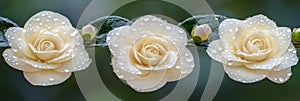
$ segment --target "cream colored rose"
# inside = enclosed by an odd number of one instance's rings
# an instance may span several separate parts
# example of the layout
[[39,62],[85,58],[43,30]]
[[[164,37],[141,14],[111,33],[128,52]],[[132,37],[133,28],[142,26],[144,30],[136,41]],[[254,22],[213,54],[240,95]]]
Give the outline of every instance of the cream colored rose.
[[43,86],[55,85],[63,82],[70,77],[72,72],[82,70],[87,68],[91,62],[83,44],[83,40],[79,32],[74,28],[72,26],[68,19],[60,14],[48,11],[42,11],[29,19],[23,28],[19,28],[15,27],[8,29],[5,34],[12,49],[7,49],[3,52],[3,56],[8,64],[9,65],[14,68],[23,71],[25,77],[32,85]]
[[176,81],[183,78],[192,72],[194,64],[193,56],[190,51],[186,48],[187,40],[186,34],[184,30],[174,25],[168,23],[156,17],[148,15],[140,18],[135,21],[131,26],[125,26],[117,28],[108,33],[107,40],[111,53],[113,54],[112,63],[114,71],[120,79],[126,80],[127,84],[139,92],[147,92],[154,91],[164,86],[167,82]]
[[259,81],[266,77],[274,82],[279,83],[283,83],[287,81],[292,74],[291,70],[291,66],[296,65],[298,61],[295,48],[291,42],[291,29],[284,27],[278,27],[274,22],[263,15],[258,15],[242,21],[234,19],[228,19],[224,21],[220,24],[219,30],[220,40],[216,40],[212,42],[209,46],[207,50],[208,55],[215,60],[220,62],[224,64],[224,68],[229,77],[237,81],[245,83],[251,83]]

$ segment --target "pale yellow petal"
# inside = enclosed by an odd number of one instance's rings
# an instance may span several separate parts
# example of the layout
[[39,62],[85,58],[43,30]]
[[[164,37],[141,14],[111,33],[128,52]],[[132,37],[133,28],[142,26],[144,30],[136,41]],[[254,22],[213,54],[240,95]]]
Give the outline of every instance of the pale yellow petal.
[[56,71],[61,72],[73,72],[83,70],[87,68],[88,68],[92,61],[91,60],[89,57],[89,55],[83,46],[79,46],[75,48],[74,51],[70,51],[72,52],[71,56],[74,57],[69,60],[65,62],[62,62],[60,67],[55,69]]
[[149,34],[157,34],[161,35],[166,39],[170,40],[175,46],[182,46],[186,45],[188,40],[187,39],[187,33],[181,28],[175,25],[167,23],[167,22],[157,17],[149,15],[146,15],[136,20],[131,26],[137,30],[133,33],[128,34],[130,35],[137,36],[141,36],[146,33]]
[[245,20],[243,25],[242,29],[246,30],[250,30],[249,32],[251,32],[251,30],[260,30],[260,31],[267,30],[272,30],[277,29],[277,27],[276,23],[265,16],[260,14],[261,15],[257,15],[249,18]]
[[291,29],[289,28],[283,27],[281,27],[277,29],[276,30],[275,32],[270,35],[272,35],[274,39],[273,40],[273,48],[277,50],[274,50],[273,55],[275,57],[280,57],[286,52],[289,47],[290,44],[292,44],[291,41]]
[[60,51],[56,50],[48,51],[39,51],[35,48],[34,47],[33,45],[29,44],[30,48],[37,57],[39,61],[40,60],[46,61],[56,57],[57,55]]
[[189,49],[185,47],[181,47],[179,52],[180,58],[178,61],[180,61],[181,65],[180,63],[179,67],[178,66],[176,67],[175,65],[175,69],[176,68],[180,68],[181,72],[181,76],[180,80],[181,79],[187,76],[192,72],[194,67],[195,67],[195,64],[193,55]]
[[230,51],[233,51],[234,45],[235,41],[238,41],[235,36],[238,36],[238,34],[243,34],[241,33],[236,33],[239,31],[239,27],[241,26],[243,22],[239,20],[235,19],[228,19],[224,20],[220,25],[219,28],[219,32],[220,38],[222,41],[224,48],[225,48]]
[[51,30],[56,28],[60,26],[66,26],[70,27],[72,26],[69,20],[64,16],[60,14],[49,11],[42,11],[38,13],[31,17],[26,23],[24,27],[25,29],[36,28],[36,27],[41,28],[47,29],[48,31],[52,31]]
[[222,55],[222,51],[224,51],[225,47],[224,49],[223,44],[221,40],[216,40],[212,42],[211,42],[208,47],[206,51],[209,56],[213,59],[219,62],[224,63],[224,59]]
[[29,45],[27,41],[27,38],[22,36],[26,35],[26,30],[22,29],[23,28],[11,27],[13,28],[9,28],[6,32],[5,35],[11,47],[14,51],[15,52],[19,55],[21,56],[25,56],[30,58],[33,59],[37,59],[31,50],[30,51]]
[[156,86],[160,84],[165,77],[166,71],[167,70],[161,70],[159,71],[151,71],[148,75],[141,78],[132,80],[128,80],[126,81],[128,84],[129,85],[137,91],[140,91],[147,90],[147,92],[156,90],[159,88],[155,88]]
[[282,63],[276,67],[272,69],[275,71],[280,71],[295,65],[297,64],[299,59],[297,55],[297,51],[293,44],[291,43],[289,46],[289,47],[286,52],[286,53],[283,54],[280,58],[282,59]]
[[39,71],[39,69],[27,64],[20,60],[20,58],[22,59],[23,57],[19,55],[12,51],[12,49],[7,49],[3,52],[2,56],[3,54],[4,59],[8,65],[18,70],[24,71],[27,72],[34,72]]
[[264,79],[267,74],[267,72],[262,70],[258,70],[248,69],[247,67],[241,66],[233,67],[235,66],[224,65],[224,69],[229,77],[234,80],[239,82],[246,83],[253,83],[261,80]]
[[25,77],[32,85],[39,86],[47,86],[56,85],[62,83],[68,79],[71,75],[71,73],[63,73],[57,72],[53,70],[41,70],[43,71],[33,72],[23,72]]
[[291,67],[289,67],[280,71],[270,71],[267,76],[267,78],[271,80],[276,83],[285,83],[292,75]]
[[276,67],[282,63],[282,59],[278,58],[273,59],[275,58],[271,58],[263,61],[256,62],[245,64],[246,67],[250,69],[257,69],[266,70],[270,70]]
[[[112,65],[114,72],[117,76],[119,78],[125,80],[131,80],[140,78],[139,75],[130,73],[130,72],[125,71],[119,67],[117,67],[117,58],[116,57],[112,57]],[[143,73],[147,74],[149,72],[144,71],[146,72],[143,72],[141,75],[145,74]]]

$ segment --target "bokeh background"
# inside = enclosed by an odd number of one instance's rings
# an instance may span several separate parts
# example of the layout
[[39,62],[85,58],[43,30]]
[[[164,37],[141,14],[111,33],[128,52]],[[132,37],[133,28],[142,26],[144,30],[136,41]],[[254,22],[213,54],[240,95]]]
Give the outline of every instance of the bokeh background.
[[[81,93],[75,79],[73,74],[71,78],[61,85],[48,87],[32,87],[24,78],[22,72],[12,69],[5,63],[3,59],[0,59],[0,101],[62,101],[66,100],[77,101],[85,101],[85,99]],[[300,26],[300,1],[298,0],[206,0],[215,13],[240,19],[244,19],[252,15],[263,14],[274,20],[280,26],[285,26],[293,28]],[[214,100],[217,101],[263,101],[267,100],[280,101],[300,101],[300,65],[298,65],[293,67],[293,76],[286,84],[277,84],[273,83],[268,80],[264,80],[258,83],[250,84],[243,84],[235,82],[227,77],[226,75],[221,86],[221,87]],[[18,25],[23,26],[29,17],[42,10],[49,10],[60,13],[68,17],[75,27],[84,10],[92,0],[0,0],[0,16],[6,17],[17,23]],[[203,81],[194,92],[194,93],[189,100],[199,100],[205,86],[206,81]],[[201,78],[206,78],[209,74],[210,66],[201,66],[205,68],[201,72]],[[96,51],[103,54],[96,55],[100,57],[111,55],[106,49],[96,49]],[[167,91],[174,87],[174,83],[166,86],[162,91]],[[130,100],[131,98],[125,94],[122,98],[125,100]],[[122,12],[131,10],[131,7],[124,7]],[[199,54],[207,57],[203,50],[200,49]],[[144,6],[148,9],[154,8],[157,6]],[[109,64],[109,59],[101,61]],[[149,2],[157,0],[140,0]],[[186,15],[179,16],[179,18],[184,18]],[[149,98],[144,100],[158,100]],[[173,10],[167,12],[176,12],[176,9]],[[117,95],[123,96],[122,93]],[[1,54],[4,49],[1,49]],[[130,16],[130,14],[126,16]]]

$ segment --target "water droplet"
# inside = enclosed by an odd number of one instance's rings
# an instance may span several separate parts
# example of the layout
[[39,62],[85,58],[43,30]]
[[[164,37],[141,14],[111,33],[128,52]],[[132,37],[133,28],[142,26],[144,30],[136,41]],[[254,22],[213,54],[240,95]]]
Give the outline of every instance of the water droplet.
[[56,18],[54,18],[53,21],[58,21],[58,19]]
[[293,52],[295,55],[297,51],[295,50]]
[[132,28],[132,31],[136,31],[138,29]]
[[49,81],[54,81],[56,79],[53,78],[49,78]]
[[224,49],[222,47],[218,47],[218,50],[221,51]]
[[64,72],[70,72],[70,70],[66,70],[68,69],[64,70]]
[[281,77],[279,77],[279,81],[282,82],[285,80]]
[[185,56],[189,56],[188,52],[187,54],[186,52]]
[[167,31],[168,30],[169,30],[173,29],[169,26],[166,26]]
[[117,36],[121,34],[120,33],[116,33]]
[[182,71],[181,74],[187,74],[187,71]]
[[217,53],[217,51],[216,50],[212,50],[213,53]]
[[118,78],[124,78],[124,75],[119,75]]
[[60,24],[64,24],[63,25],[67,22],[63,22]]
[[194,60],[192,58],[188,58],[187,57],[186,62],[192,62]]
[[39,21],[40,21],[40,18],[37,18],[34,20]]
[[149,21],[149,18],[144,18],[144,21],[147,21],[145,22]]
[[179,33],[184,33],[184,31],[182,30],[178,30]]
[[286,74],[288,75],[286,76],[292,76],[292,73],[290,72]]
[[175,66],[176,69],[180,69],[182,67],[178,66]]
[[228,65],[231,66],[234,64],[231,62],[229,62]]

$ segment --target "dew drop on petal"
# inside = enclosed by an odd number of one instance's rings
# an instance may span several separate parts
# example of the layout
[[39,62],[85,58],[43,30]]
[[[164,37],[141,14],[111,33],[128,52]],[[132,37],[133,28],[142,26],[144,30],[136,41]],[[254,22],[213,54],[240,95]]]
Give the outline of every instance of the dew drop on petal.
[[188,58],[187,57],[186,62],[192,62],[194,60],[192,58]]
[[288,75],[286,76],[292,76],[292,73],[290,72],[286,74]]
[[53,78],[49,78],[49,81],[54,81],[56,79]]

